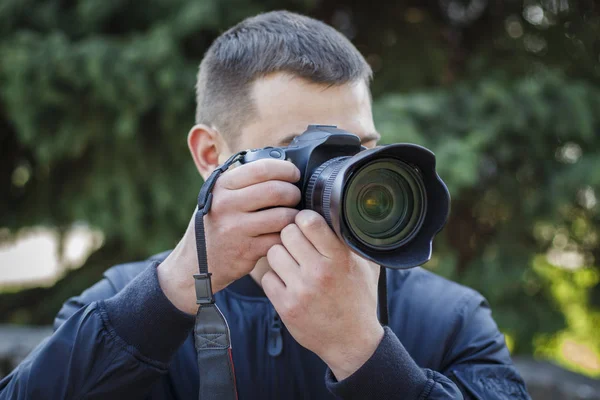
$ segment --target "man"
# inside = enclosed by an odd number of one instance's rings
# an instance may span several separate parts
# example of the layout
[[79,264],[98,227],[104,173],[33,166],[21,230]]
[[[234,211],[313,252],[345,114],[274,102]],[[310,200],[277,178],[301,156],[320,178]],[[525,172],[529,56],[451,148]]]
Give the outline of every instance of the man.
[[[316,212],[294,210],[301,192],[292,184],[301,176],[293,163],[264,159],[229,170],[215,183],[212,211],[204,218],[209,264],[216,300],[228,321],[231,331],[239,399],[343,398],[348,399],[523,399],[528,397],[486,303],[478,293],[417,268],[408,271],[388,271],[389,327],[380,326],[377,315],[377,286],[379,267],[350,252]],[[198,367],[191,333],[196,309],[193,275],[198,269],[193,217],[177,248],[143,262],[120,265],[107,271],[104,279],[64,305],[55,322],[56,332],[36,349],[13,373],[0,383],[1,398],[129,398],[182,399],[198,396]],[[341,35],[323,23],[288,12],[273,12],[248,19],[218,37],[201,62],[197,85],[197,122],[188,135],[189,148],[198,171],[205,180],[216,167],[238,150],[272,145],[283,146],[312,123],[336,125],[359,136],[366,147],[374,147],[379,138],[372,119],[369,85],[372,71],[357,50]]]

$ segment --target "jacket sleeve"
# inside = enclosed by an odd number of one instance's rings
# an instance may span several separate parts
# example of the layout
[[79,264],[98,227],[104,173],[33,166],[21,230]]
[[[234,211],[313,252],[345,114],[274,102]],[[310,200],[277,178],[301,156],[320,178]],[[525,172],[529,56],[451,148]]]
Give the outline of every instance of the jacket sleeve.
[[152,263],[122,290],[115,294],[115,289],[107,279],[102,280],[78,297],[68,301],[58,314],[53,335],[45,340],[10,374],[0,382],[0,400],[45,398],[58,399],[84,398],[89,399],[120,398],[140,398],[147,394],[155,382],[166,373],[170,359],[185,340],[193,325],[194,318],[177,310],[164,295],[158,283],[156,272],[157,263]]
[[530,399],[522,379],[512,364],[503,336],[499,331],[484,300],[479,300],[473,311],[464,318],[451,337],[453,342],[448,351],[444,368],[440,371],[419,367],[390,328],[385,327],[385,335],[372,357],[350,377],[338,382],[328,368],[326,375],[326,384],[332,393],[342,399],[376,399],[436,400],[449,399],[524,400]]

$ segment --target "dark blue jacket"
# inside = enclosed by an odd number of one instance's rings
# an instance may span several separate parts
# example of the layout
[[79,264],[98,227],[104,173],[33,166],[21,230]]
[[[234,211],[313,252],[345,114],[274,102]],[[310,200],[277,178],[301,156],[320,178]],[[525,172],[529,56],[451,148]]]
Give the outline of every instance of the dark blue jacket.
[[[244,277],[216,295],[217,303],[227,319],[231,330],[236,378],[240,399],[323,399],[339,397],[345,399],[528,399],[524,384],[513,366],[503,338],[492,318],[490,310],[482,296],[475,291],[446,280],[420,268],[403,271],[388,271],[389,326],[381,343],[370,360],[351,376],[339,383],[317,355],[301,347],[283,326],[270,302],[250,277]],[[176,309],[163,294],[157,281],[156,266],[166,257],[164,253],[142,262],[119,265],[108,270],[103,280],[64,304],[55,321],[55,333],[41,344],[8,376],[0,382],[0,399],[193,399],[198,397],[198,366],[191,333],[194,318]]]

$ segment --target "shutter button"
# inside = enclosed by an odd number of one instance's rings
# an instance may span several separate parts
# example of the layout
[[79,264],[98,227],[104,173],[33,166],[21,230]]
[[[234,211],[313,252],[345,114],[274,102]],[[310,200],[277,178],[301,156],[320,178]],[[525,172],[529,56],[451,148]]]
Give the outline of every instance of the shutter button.
[[273,150],[268,154],[273,158],[281,158],[281,154],[282,155],[280,151],[278,150]]

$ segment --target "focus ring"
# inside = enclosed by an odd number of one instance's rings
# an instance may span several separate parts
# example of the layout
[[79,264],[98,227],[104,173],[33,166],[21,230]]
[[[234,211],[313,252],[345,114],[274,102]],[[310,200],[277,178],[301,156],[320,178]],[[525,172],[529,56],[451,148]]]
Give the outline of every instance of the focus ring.
[[313,200],[314,202],[315,187],[322,172],[333,163],[341,158],[346,158],[344,157],[338,157],[328,160],[319,166],[312,174],[307,185],[305,195],[306,193],[306,207],[314,210],[314,205]]
[[331,162],[333,170],[325,183],[323,194],[323,215],[328,225],[333,228],[331,216],[331,199],[333,188],[333,183],[335,180],[341,169],[341,167],[345,162],[347,157],[340,157],[335,159],[334,158],[335,162]]

